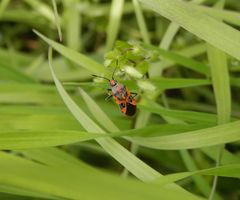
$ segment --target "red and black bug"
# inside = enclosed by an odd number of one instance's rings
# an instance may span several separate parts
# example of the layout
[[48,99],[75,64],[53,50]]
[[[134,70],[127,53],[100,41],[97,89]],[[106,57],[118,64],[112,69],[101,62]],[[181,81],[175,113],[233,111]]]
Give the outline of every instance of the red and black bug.
[[105,77],[94,75],[92,76],[102,78],[108,80],[110,88],[107,90],[112,92],[110,95],[106,97],[106,100],[110,99],[112,96],[114,100],[119,107],[122,113],[128,116],[133,116],[136,112],[137,108],[136,107],[136,100],[133,98],[138,94],[136,93],[130,92],[126,87],[125,85],[119,83],[114,79],[114,75],[116,68],[115,69],[112,75],[112,76],[111,80]]

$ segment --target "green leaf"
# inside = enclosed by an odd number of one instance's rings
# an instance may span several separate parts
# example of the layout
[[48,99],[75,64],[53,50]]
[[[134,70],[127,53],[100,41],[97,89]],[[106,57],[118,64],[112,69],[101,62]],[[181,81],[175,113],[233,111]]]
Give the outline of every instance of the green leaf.
[[111,4],[110,15],[109,14],[109,19],[107,31],[107,35],[106,50],[107,51],[111,50],[117,37],[121,20],[123,9],[124,4],[124,0],[113,0]]
[[163,57],[183,66],[198,72],[203,74],[208,75],[209,73],[209,67],[206,65],[202,63],[189,58],[188,58],[176,53],[162,49],[159,48],[152,45],[146,44],[140,44],[145,48],[151,50],[153,50],[157,52]]
[[62,45],[50,39],[49,39],[37,31],[35,29],[34,32],[35,33],[51,46],[53,48],[61,54],[67,58],[81,66],[94,73],[105,73],[106,71],[106,70],[103,65],[100,64],[91,59],[84,55]]
[[153,78],[155,79],[150,79],[150,80],[154,85],[158,87],[158,89],[163,90],[172,89],[185,88],[197,86],[209,85],[212,83],[209,80],[205,79],[191,79],[171,78]]
[[196,8],[191,4],[183,1],[175,0],[150,0],[146,1],[144,0],[140,0],[144,5],[156,12],[172,21],[174,21],[185,29],[194,34],[198,37],[206,41],[210,44],[220,49],[230,55],[240,60],[240,32],[231,27],[219,21],[208,15]]
[[148,100],[146,101],[150,103],[145,103],[139,104],[139,107],[144,110],[158,114],[162,116],[165,116],[183,120],[184,121],[194,123],[205,123],[209,124],[214,125],[217,123],[217,117],[216,115],[207,113],[190,111],[185,111],[169,109],[164,108],[158,104],[152,101]]
[[225,165],[220,167],[212,168],[201,170],[196,171],[192,172],[185,172],[173,174],[171,174],[160,178],[155,182],[161,185],[165,185],[184,178],[198,174],[207,175],[216,175],[226,177],[240,178],[240,164],[234,164],[230,165]]
[[[24,188],[34,192],[43,193],[69,199],[80,199],[83,197],[87,200],[95,200],[100,198],[98,197],[104,195],[104,199],[107,200],[113,199],[120,200],[124,199],[141,200],[149,199],[153,200],[162,199],[170,200],[174,199],[185,200],[198,200],[202,199],[192,195],[187,195],[175,190],[173,193],[171,188],[160,187],[156,184],[147,183],[147,184],[134,180],[128,179],[123,179],[114,175],[98,171],[97,170],[83,169],[77,171],[70,167],[63,166],[51,167],[29,161],[19,157],[7,154],[8,153],[0,152],[0,162],[1,160],[0,170],[5,172],[0,178],[0,185],[7,184],[16,187]],[[131,192],[128,191],[130,187]]]
[[35,148],[44,147],[55,146],[78,142],[94,139],[101,136],[102,135],[96,134],[91,134],[86,132],[74,131],[54,130],[50,131],[38,130],[27,130],[23,131],[17,130],[18,131],[13,131],[9,130],[11,131],[1,131],[0,134],[0,150],[21,149]]
[[240,131],[239,133],[240,125],[240,121],[237,121],[229,123],[223,125],[219,125],[214,127],[197,130],[178,134],[148,138],[134,137],[129,139],[140,145],[155,149],[164,149],[168,150],[181,149],[190,149],[211,146],[240,140]]

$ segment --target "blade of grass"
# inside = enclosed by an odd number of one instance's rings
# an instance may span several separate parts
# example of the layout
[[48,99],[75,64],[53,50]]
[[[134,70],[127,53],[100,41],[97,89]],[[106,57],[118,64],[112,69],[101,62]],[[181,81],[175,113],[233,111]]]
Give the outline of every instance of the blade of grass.
[[205,79],[190,79],[172,78],[154,78],[149,80],[161,90],[174,89],[183,88],[187,87],[186,88],[197,86],[211,85],[209,84],[211,84],[209,80]]
[[180,173],[172,174],[165,176],[160,179],[156,181],[157,184],[164,185],[171,183],[175,181],[180,180],[187,177],[198,174],[207,175],[217,175],[227,177],[240,178],[240,164],[231,164],[233,165],[228,165],[212,168],[201,170],[196,171],[192,172],[184,172]]
[[38,130],[40,131],[34,130],[27,131],[29,130],[22,131],[16,130],[18,131],[1,131],[0,134],[0,148],[1,150],[22,149],[34,148],[45,147],[62,145],[72,143],[84,141],[94,139],[101,136],[98,134],[91,134],[86,132],[74,131],[54,130],[50,131]]
[[68,47],[72,49],[77,51],[81,50],[82,46],[81,34],[82,24],[82,19],[81,12],[78,11],[76,6],[77,2],[78,1],[72,0],[68,0],[70,1],[64,1],[64,22],[66,29],[66,42]]
[[129,140],[133,141],[140,145],[155,149],[177,150],[178,149],[191,149],[196,148],[205,147],[232,142],[240,140],[240,132],[238,131],[240,127],[240,121],[237,121],[233,122],[209,128],[202,129],[194,131],[187,132],[179,134],[164,136],[154,137],[150,138],[142,137],[144,138],[138,137],[129,138]]
[[148,44],[150,44],[150,37],[148,33],[146,22],[145,22],[141,7],[138,0],[132,0],[132,4],[133,2],[135,12],[138,25],[140,29],[141,35],[143,39],[144,42]]
[[51,21],[53,24],[55,21],[54,14],[48,5],[45,4],[38,0],[24,0],[24,1],[39,13],[47,19]]
[[106,48],[106,52],[112,49],[114,43],[117,37],[119,29],[121,19],[123,10],[124,2],[124,0],[112,0],[110,13],[109,18],[109,20],[107,30],[107,35]]
[[159,48],[152,45],[142,43],[142,45],[144,48],[158,52],[163,57],[173,61],[176,63],[193,70],[203,74],[208,75],[209,73],[209,67],[206,65],[202,63],[189,58],[187,58],[183,56],[176,53],[172,52],[162,49]]
[[[0,169],[5,172],[0,178],[0,183],[11,185],[15,187],[23,187],[27,189],[65,198],[72,199],[82,199],[83,196],[87,200],[95,200],[102,196],[104,190],[104,199],[107,200],[113,199],[120,200],[124,199],[141,200],[150,199],[154,200],[161,199],[171,200],[176,198],[180,200],[196,200],[201,198],[186,195],[177,191],[171,192],[172,190],[168,188],[159,188],[159,186],[155,184],[146,184],[129,179],[122,179],[114,175],[97,171],[83,169],[76,172],[71,170],[71,168],[51,167],[46,166],[34,163],[21,158],[4,153],[0,153],[1,162]],[[132,192],[128,192],[130,187]],[[106,187],[109,190],[105,191]]]
[[35,29],[34,32],[35,33],[51,46],[53,48],[61,54],[72,61],[81,66],[94,73],[105,73],[107,72],[106,68],[102,65],[89,58],[84,55],[77,52],[58,43],[54,41],[49,39],[37,31]]
[[162,116],[166,116],[178,119],[180,119],[187,122],[194,123],[205,123],[213,125],[215,125],[217,121],[217,117],[216,115],[207,113],[190,111],[185,111],[169,109],[164,108],[158,104],[154,102],[149,100],[147,104],[139,104],[139,106],[140,108],[156,114],[158,114]]
[[79,88],[79,91],[85,102],[89,110],[90,110],[94,117],[98,122],[100,124],[105,128],[106,128],[107,131],[111,132],[115,132],[119,131],[119,129],[110,119],[101,109],[93,100],[90,96],[87,95],[87,94],[83,89]]
[[217,19],[222,20],[233,25],[240,26],[240,20],[239,22],[240,14],[238,12],[230,11],[224,9],[224,10],[219,9],[205,6],[196,6],[196,8]]
[[[216,102],[218,119],[218,124],[222,124],[227,123],[230,121],[231,117],[231,100],[230,81],[228,69],[227,58],[226,54],[220,50],[210,45],[207,46],[208,57],[210,65],[213,88]],[[215,197],[214,196],[217,186],[218,178],[218,176],[214,176],[212,188],[208,199],[211,200]],[[220,166],[221,165],[221,161],[224,148],[224,144],[218,147],[217,146],[218,151],[218,155],[216,161],[216,167]],[[225,3],[225,0],[220,0],[213,6],[222,11]]]
[[59,41],[62,42],[62,35],[60,23],[60,19],[58,13],[56,2],[55,0],[52,0],[53,10],[55,19],[55,23],[58,31]]
[[199,10],[193,7],[192,4],[183,1],[173,0],[170,1],[166,0],[150,0],[146,1],[144,0],[140,0],[144,5],[156,12],[173,21],[177,22],[178,24],[198,37],[206,41],[212,45],[220,49],[230,55],[240,60],[240,52],[237,50],[240,49],[240,33],[236,30],[229,26],[223,23],[218,21],[210,16]]

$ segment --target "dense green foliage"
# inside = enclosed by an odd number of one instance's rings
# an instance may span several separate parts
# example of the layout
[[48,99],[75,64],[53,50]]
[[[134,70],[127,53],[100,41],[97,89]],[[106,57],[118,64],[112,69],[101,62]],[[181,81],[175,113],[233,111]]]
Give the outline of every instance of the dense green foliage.
[[[15,200],[30,199],[61,199],[92,200],[99,199],[160,200],[203,200],[236,200],[240,198],[240,98],[239,94],[240,80],[240,7],[239,0],[119,0],[51,0],[0,0],[0,169],[0,199]],[[114,72],[115,80],[124,84],[133,92],[137,92],[137,113],[133,118],[123,115],[113,100],[106,101],[108,82],[104,79],[93,77],[93,74],[110,78]]]

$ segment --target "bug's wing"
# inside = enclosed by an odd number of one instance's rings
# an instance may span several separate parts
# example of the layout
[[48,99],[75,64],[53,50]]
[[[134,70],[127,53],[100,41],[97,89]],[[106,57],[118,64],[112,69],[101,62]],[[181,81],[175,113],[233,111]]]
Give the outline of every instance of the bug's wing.
[[125,114],[128,116],[133,116],[136,112],[136,105],[135,105],[128,103],[126,105],[126,110]]

